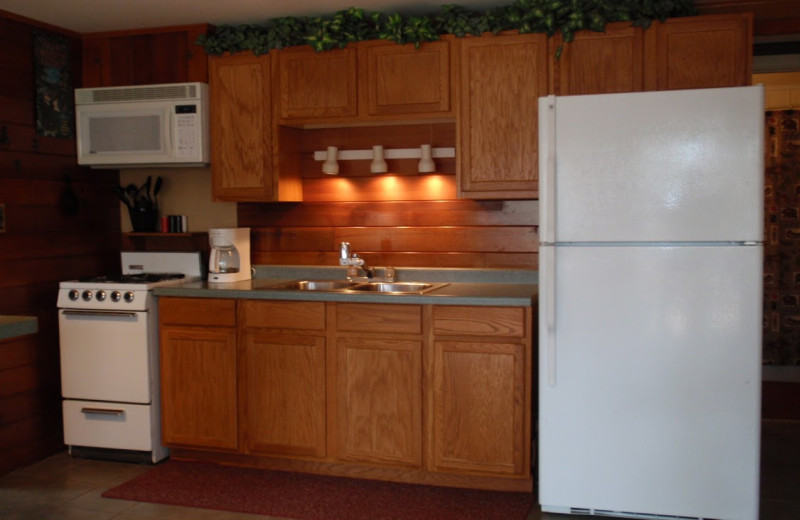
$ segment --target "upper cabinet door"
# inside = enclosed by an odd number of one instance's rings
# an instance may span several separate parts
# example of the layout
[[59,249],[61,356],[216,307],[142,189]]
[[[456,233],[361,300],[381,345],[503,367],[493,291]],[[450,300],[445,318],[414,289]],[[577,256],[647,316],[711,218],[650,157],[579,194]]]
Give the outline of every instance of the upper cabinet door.
[[453,114],[452,98],[451,61],[452,37],[444,37],[440,41],[424,43],[418,48],[411,44],[401,46],[390,42],[378,41],[365,42],[359,45],[359,76],[362,108],[361,112],[367,116],[396,115],[408,114],[417,117],[427,114],[440,117]]
[[[583,31],[576,33],[573,41],[565,44],[560,33],[550,39],[551,92],[557,95],[574,95],[641,91],[643,87],[644,37],[642,28],[632,26],[629,22],[607,24],[605,32]],[[563,46],[560,58],[555,58],[555,53],[559,46]]]
[[271,119],[269,55],[256,56],[249,53],[232,56],[214,57],[210,58],[210,111],[212,187],[215,200],[271,200],[274,196],[274,185],[272,177],[272,124]]
[[329,118],[343,118],[355,116],[357,112],[356,51],[355,47],[319,52],[305,46],[295,48],[285,49],[276,53],[278,64],[277,70],[279,90],[279,119],[284,120],[317,120]]
[[546,36],[542,34],[505,35],[464,38],[461,42],[460,116],[457,123],[460,188],[460,197],[480,199],[509,199],[536,198],[538,191],[538,97],[547,94],[547,65],[548,53]]
[[645,81],[646,90],[663,90],[736,86],[749,85],[751,81],[752,57],[752,15],[745,13],[730,15],[708,16],[669,19],[663,23],[655,22],[646,34],[646,53],[648,64]]

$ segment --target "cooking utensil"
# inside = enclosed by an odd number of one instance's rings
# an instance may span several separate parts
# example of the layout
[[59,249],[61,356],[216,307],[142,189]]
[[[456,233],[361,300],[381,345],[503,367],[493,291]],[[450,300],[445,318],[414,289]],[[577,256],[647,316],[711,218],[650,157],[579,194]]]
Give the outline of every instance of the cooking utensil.
[[153,189],[153,207],[156,208],[158,207],[157,198],[158,193],[159,193],[162,186],[163,181],[162,177],[159,176],[156,180]]
[[113,190],[118,196],[123,203],[129,208],[127,209],[132,209],[133,207],[131,203],[127,192],[124,188],[120,187],[115,187]]

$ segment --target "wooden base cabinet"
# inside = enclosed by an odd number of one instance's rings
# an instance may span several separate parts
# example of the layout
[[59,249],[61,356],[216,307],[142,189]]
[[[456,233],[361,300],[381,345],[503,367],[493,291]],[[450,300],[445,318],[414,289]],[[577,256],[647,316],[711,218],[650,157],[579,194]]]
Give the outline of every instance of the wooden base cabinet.
[[333,302],[162,298],[160,319],[164,438],[176,460],[198,460],[245,466],[425,484],[517,491],[531,491],[532,308],[528,307],[485,307]]
[[326,456],[326,387],[325,382],[326,342],[324,334],[324,302],[283,302],[244,300],[241,305],[242,344],[245,400],[244,405],[246,448],[248,453],[282,456],[299,456],[319,458]]
[[405,466],[420,468],[422,458],[422,307],[415,305],[377,305],[336,303],[336,318],[335,417],[338,438],[336,458],[342,460]]
[[442,471],[514,476],[526,478],[530,476],[531,386],[531,312],[529,308],[511,307],[486,308],[481,307],[435,306],[433,310],[433,382],[430,397],[430,464],[435,471]]
[[238,450],[237,358],[236,353],[235,300],[161,298],[159,303],[162,434],[164,444],[223,450]]

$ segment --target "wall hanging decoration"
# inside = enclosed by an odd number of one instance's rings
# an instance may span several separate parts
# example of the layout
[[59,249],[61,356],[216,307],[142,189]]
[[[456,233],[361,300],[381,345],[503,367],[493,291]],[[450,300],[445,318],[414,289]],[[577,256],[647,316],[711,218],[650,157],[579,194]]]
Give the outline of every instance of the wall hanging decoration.
[[33,38],[35,83],[36,131],[39,136],[63,138],[74,138],[74,132],[73,128],[74,116],[73,88],[70,71],[70,64],[71,60],[69,44],[65,37],[52,33],[34,31]]

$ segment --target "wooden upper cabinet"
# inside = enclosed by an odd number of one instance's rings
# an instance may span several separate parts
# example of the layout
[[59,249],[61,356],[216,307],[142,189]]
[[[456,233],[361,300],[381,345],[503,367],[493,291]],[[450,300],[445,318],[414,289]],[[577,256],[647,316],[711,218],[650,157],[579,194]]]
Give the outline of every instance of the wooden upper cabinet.
[[195,44],[197,37],[207,32],[210,26],[203,24],[198,25],[90,34],[83,36],[82,85],[86,87],[102,87],[187,82],[208,82],[207,56],[203,47]]
[[749,85],[751,81],[752,57],[752,15],[745,13],[730,15],[706,16],[670,19],[662,23],[655,22],[647,32],[645,46],[648,65],[645,77],[645,89],[650,90],[663,90],[736,86]]
[[278,119],[283,120],[324,120],[330,118],[342,118],[355,116],[357,111],[356,56],[356,49],[352,47],[322,52],[317,52],[307,46],[285,49],[277,53]]
[[273,149],[270,90],[270,55],[255,56],[249,53],[231,56],[211,57],[209,61],[210,125],[212,192],[216,200],[235,200],[266,201],[273,200],[276,192],[273,178],[272,153]]
[[460,116],[458,120],[459,190],[461,197],[479,199],[507,199],[536,198],[538,191],[538,118],[538,97],[547,94],[548,49],[546,36],[542,34],[504,35],[465,38],[460,43],[461,78],[460,83]]
[[439,41],[425,43],[418,48],[411,44],[403,45],[382,41],[372,41],[359,44],[359,70],[361,113],[368,116],[378,116],[385,115],[396,116],[406,114],[416,117],[427,114],[435,116],[453,115],[451,51],[452,37],[444,37]]
[[440,41],[425,43],[418,48],[413,45],[402,45],[380,40],[360,42],[343,49],[317,52],[305,46],[281,50],[276,53],[276,74],[279,90],[276,94],[277,116],[280,124],[347,123],[378,120],[398,120],[428,118],[450,118],[454,117],[452,52],[453,38],[444,36]]
[[[550,40],[551,87],[550,92],[559,95],[573,95],[643,91],[644,39],[643,30],[639,27],[634,27],[628,22],[607,24],[605,32],[583,31],[576,33],[573,41],[565,44],[560,32]],[[560,58],[555,58],[556,50],[562,45],[562,52]]]

